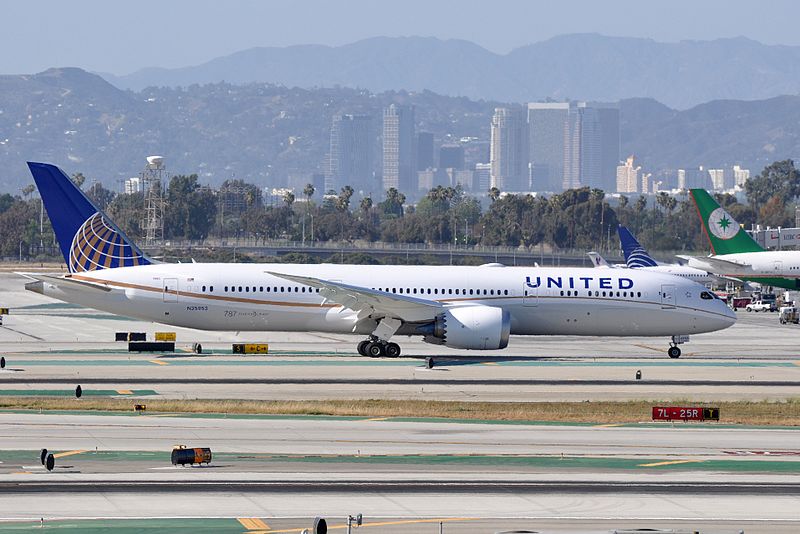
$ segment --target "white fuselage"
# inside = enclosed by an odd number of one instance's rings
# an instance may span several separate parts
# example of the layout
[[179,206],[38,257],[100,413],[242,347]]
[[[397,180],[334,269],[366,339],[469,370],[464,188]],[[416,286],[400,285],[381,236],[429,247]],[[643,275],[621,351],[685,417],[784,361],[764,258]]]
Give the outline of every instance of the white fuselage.
[[689,259],[689,265],[708,270],[722,276],[765,283],[765,285],[773,285],[790,289],[800,289],[798,282],[800,278],[800,251],[758,251],[754,252],[715,255],[710,257],[711,260],[716,259],[724,261],[721,265],[710,262],[705,262],[703,258],[693,258]]
[[701,284],[708,284],[716,281],[718,278],[704,270],[685,265],[673,264],[659,264],[661,265],[646,267],[638,267],[635,269],[645,271],[666,274],[677,276],[691,280]]
[[[693,281],[638,269],[620,269],[508,267],[396,266],[255,264],[160,264],[77,273],[67,276],[80,283],[42,283],[36,290],[58,299],[130,317],[194,329],[236,331],[307,331],[369,334],[354,312],[337,304],[325,302],[315,289],[268,274],[274,272],[318,278],[436,302],[448,306],[482,305],[502,308],[510,312],[512,335],[652,336],[688,335],[722,329],[735,323],[735,316],[721,300],[700,294],[707,290]],[[91,286],[99,283],[108,291]]]

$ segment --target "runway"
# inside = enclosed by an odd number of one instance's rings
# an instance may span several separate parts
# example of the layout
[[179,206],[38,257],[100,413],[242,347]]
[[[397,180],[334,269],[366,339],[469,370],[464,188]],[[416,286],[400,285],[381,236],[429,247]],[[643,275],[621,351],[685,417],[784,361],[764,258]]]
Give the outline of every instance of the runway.
[[[178,515],[194,517],[265,517],[297,517],[294,526],[318,514],[334,517],[364,512],[376,518],[477,518],[474,524],[453,523],[451,532],[487,532],[493,524],[513,525],[550,524],[555,532],[580,519],[595,525],[634,521],[638,525],[709,524],[709,510],[740,525],[768,525],[787,529],[800,527],[796,511],[800,505],[800,430],[744,427],[642,425],[608,426],[418,421],[366,418],[261,416],[241,417],[180,417],[167,414],[123,415],[0,413],[0,498],[6,519],[38,518],[42,491],[47,495],[49,518],[112,517],[164,517]],[[211,447],[215,455],[209,467],[175,468],[169,464],[169,452],[175,443]],[[38,452],[43,446],[60,455],[51,474],[38,465]]]
[[[347,514],[364,513],[369,531],[390,533],[439,532],[480,533],[522,529],[544,532],[602,532],[614,528],[681,528],[711,532],[800,532],[800,429],[716,424],[656,424],[649,422],[604,425],[379,417],[188,415],[161,413],[89,413],[75,399],[73,411],[61,413],[0,412],[0,521],[18,530],[39,529],[39,517],[68,533],[102,526],[135,533],[147,525],[174,532],[299,532],[317,515],[328,516],[340,530]],[[0,396],[72,396],[80,383],[85,397],[114,396],[147,403],[149,399],[358,399],[492,401],[581,401],[643,399],[708,401],[797,399],[800,383],[800,358],[795,345],[800,326],[778,325],[776,314],[740,315],[740,323],[728,330],[691,339],[679,361],[666,358],[664,339],[513,338],[509,350],[480,353],[453,351],[414,340],[402,342],[405,357],[393,360],[357,357],[354,336],[274,333],[260,334],[212,333],[162,327],[60,304],[21,290],[22,281],[0,273],[0,306],[13,308],[0,329],[0,352],[7,360],[0,374]],[[113,343],[115,331],[177,331],[180,352],[174,354],[129,354],[124,344]],[[211,466],[175,468],[168,459],[175,444],[213,448]],[[264,341],[271,345],[268,356],[231,355],[231,342]],[[38,459],[42,447],[57,455],[54,472],[46,472]],[[204,344],[202,356],[184,352],[194,341]],[[425,357],[435,357],[436,367],[425,368]]]

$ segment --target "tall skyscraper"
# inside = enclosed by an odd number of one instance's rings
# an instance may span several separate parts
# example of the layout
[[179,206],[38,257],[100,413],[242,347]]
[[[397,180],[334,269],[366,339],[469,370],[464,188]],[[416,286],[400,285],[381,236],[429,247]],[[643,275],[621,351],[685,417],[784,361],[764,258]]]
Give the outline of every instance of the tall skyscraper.
[[524,114],[519,111],[507,108],[496,108],[492,121],[491,130],[491,152],[490,156],[492,169],[491,186],[507,192],[530,191],[530,185],[528,167],[528,150],[529,146],[527,122]]
[[640,167],[634,167],[634,156],[630,155],[627,159],[625,163],[616,167],[616,191],[622,193],[634,193],[638,191],[638,182]]
[[750,177],[750,170],[741,168],[739,165],[734,165],[732,170],[734,185],[741,188],[744,188],[745,184]]
[[530,155],[532,188],[541,191],[558,191],[585,186],[611,191],[616,188],[616,171],[619,160],[619,110],[611,107],[600,107],[583,102],[563,103],[528,103],[528,119],[530,131]]
[[708,169],[708,174],[714,191],[723,191],[725,188],[725,182],[724,169]]
[[419,132],[417,135],[417,170],[422,171],[436,167],[434,159],[434,137],[432,133],[428,132]]
[[439,168],[446,169],[465,170],[465,155],[463,146],[459,145],[444,145],[440,147],[439,156]]
[[615,186],[616,168],[620,160],[620,120],[619,109],[614,107],[602,107],[597,109],[597,114],[599,129],[600,145],[599,149],[600,153],[600,187],[605,191],[613,191]]
[[491,163],[476,163],[473,181],[473,187],[475,192],[484,194],[488,192],[491,186]]
[[528,103],[529,144],[529,152],[530,156],[532,189],[539,191],[561,191],[563,187],[565,138],[569,108],[569,102],[561,103]]
[[416,177],[414,107],[392,104],[383,111],[383,191],[393,187],[407,194],[411,194],[417,190]]
[[325,177],[325,191],[332,190],[337,191],[345,185],[349,185],[356,191],[361,191],[365,193],[376,192],[377,184],[373,183],[372,176],[373,145],[372,118],[366,115],[352,115],[346,114],[334,116],[331,129],[330,140],[329,164]]

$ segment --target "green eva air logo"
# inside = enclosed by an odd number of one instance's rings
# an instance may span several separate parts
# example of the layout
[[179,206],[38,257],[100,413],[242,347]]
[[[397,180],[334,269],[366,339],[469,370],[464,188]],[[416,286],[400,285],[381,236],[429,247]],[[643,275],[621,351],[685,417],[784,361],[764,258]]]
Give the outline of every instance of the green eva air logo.
[[739,224],[735,221],[731,215],[726,212],[723,208],[719,207],[711,212],[708,219],[708,227],[712,234],[716,237],[723,240],[727,240],[736,236],[740,229]]

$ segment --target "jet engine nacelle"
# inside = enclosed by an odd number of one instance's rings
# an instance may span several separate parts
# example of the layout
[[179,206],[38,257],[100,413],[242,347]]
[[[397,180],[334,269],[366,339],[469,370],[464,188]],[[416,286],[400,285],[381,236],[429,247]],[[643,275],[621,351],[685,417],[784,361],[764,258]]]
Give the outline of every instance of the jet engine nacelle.
[[476,305],[474,306],[464,306],[452,308],[437,316],[433,324],[428,326],[424,340],[429,343],[444,345],[452,348],[484,350],[504,349],[508,344],[511,326],[510,313],[502,308],[488,306]]

